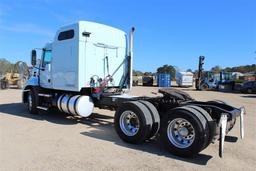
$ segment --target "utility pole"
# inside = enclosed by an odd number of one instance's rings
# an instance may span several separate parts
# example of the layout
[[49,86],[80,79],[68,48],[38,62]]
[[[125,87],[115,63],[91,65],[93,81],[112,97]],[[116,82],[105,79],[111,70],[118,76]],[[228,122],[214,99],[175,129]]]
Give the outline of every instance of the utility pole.
[[201,90],[201,84],[202,78],[203,66],[205,58],[204,56],[199,56],[199,60],[198,71],[198,77],[196,81],[196,90]]

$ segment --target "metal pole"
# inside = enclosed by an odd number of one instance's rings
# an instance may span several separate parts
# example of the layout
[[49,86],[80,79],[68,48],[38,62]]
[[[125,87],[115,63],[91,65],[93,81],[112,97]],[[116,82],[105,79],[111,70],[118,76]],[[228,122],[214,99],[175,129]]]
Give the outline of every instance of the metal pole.
[[132,84],[133,68],[133,34],[135,30],[134,26],[133,28],[132,26],[129,36],[129,40],[128,55],[128,70],[129,72],[128,85],[129,90],[133,89],[132,88]]

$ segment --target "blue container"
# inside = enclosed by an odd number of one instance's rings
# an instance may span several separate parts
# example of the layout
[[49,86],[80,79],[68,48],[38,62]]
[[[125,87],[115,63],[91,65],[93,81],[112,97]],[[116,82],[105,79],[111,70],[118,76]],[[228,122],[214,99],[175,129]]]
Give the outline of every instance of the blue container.
[[158,74],[158,80],[157,78],[158,86],[161,87],[170,87],[171,85],[171,81],[170,74],[160,73],[162,74]]

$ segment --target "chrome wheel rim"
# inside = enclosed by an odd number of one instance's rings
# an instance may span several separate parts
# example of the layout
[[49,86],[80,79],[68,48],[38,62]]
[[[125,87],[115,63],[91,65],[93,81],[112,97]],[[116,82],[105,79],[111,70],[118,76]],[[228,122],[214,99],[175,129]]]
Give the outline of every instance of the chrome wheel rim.
[[28,105],[30,111],[32,108],[32,98],[30,93],[28,96]]
[[124,111],[121,115],[119,121],[120,127],[123,133],[128,136],[133,136],[137,134],[139,130],[140,126],[140,122],[138,116],[132,111]]
[[170,122],[167,128],[167,135],[169,140],[175,147],[182,148],[186,148],[192,145],[195,138],[195,131],[191,123],[186,120],[187,119],[180,118],[176,118]]

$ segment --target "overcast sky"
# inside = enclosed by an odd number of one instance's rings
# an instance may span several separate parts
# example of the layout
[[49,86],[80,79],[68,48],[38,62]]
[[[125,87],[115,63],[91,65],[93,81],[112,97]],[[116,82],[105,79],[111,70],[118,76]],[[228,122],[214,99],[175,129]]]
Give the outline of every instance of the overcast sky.
[[97,22],[116,27],[128,32],[131,26],[136,26],[134,42],[134,68],[138,70],[155,72],[156,68],[162,65],[167,64],[176,66],[182,70],[190,69],[197,69],[198,61],[198,56],[203,55],[206,57],[205,66],[206,70],[216,65],[220,65],[221,67],[254,64],[256,63],[256,0],[216,0],[212,1],[208,0],[151,0],[144,1],[134,0],[125,1],[117,0],[69,0],[17,0],[13,1],[7,0],[0,0],[0,58],[6,58],[12,62],[23,60],[30,63],[30,52],[32,48],[45,46],[43,45],[52,40],[57,29],[61,26],[81,20],[85,20]]

